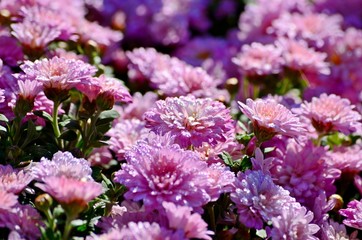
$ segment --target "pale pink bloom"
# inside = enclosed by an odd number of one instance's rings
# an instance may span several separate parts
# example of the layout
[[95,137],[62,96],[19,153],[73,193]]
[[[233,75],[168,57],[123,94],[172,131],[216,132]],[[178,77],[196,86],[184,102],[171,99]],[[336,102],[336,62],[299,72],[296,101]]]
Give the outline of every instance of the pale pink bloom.
[[241,73],[246,76],[254,76],[259,75],[261,76],[281,73],[284,62],[284,60],[282,57],[282,49],[274,45],[270,44],[264,45],[260,43],[255,42],[250,45],[243,45],[241,52],[234,58],[233,57],[233,62],[238,66]]
[[162,205],[164,207],[168,221],[168,225],[170,229],[180,230],[181,229],[184,233],[186,238],[190,239],[192,238],[209,240],[213,239],[209,235],[215,234],[207,229],[207,224],[202,218],[200,214],[196,213],[191,213],[193,208],[185,206],[178,206],[171,202],[163,202]]
[[299,115],[306,118],[306,120],[312,124],[318,133],[324,134],[336,131],[342,132],[342,133],[347,135],[353,133],[361,128],[361,120],[362,118],[361,114],[354,110],[355,106],[351,104],[349,100],[341,97],[334,94],[328,95],[325,92],[318,97],[313,97],[310,102],[305,101],[300,107],[300,109],[295,109],[295,112]]
[[151,129],[151,131],[161,135],[171,132],[176,137],[175,142],[181,146],[186,148],[190,146],[200,147],[204,141],[214,146],[219,142],[224,142],[226,139],[225,135],[232,129],[234,128],[229,109],[226,108],[221,102],[215,101],[209,98],[196,98],[193,96],[182,96],[178,98],[174,97],[174,98],[169,97],[164,100],[160,100],[155,103],[155,107],[146,112],[144,116],[146,123],[146,127]]
[[42,90],[42,84],[36,81],[29,80],[21,81],[23,80],[18,80],[19,91],[18,92],[19,97],[26,99],[34,100],[34,99]]
[[158,99],[158,97],[156,93],[149,91],[142,95],[141,93],[137,92],[132,96],[133,101],[129,104],[124,107],[121,111],[121,118],[126,119],[136,118],[142,120],[143,118],[143,114],[152,107],[154,106],[154,104]]
[[125,103],[133,101],[129,92],[126,88],[121,80],[114,78],[109,77],[102,75],[98,77],[90,78],[90,81],[88,82],[77,84],[76,88],[80,91],[86,95],[91,102],[98,98],[104,98],[109,99],[114,102],[121,102]]
[[276,45],[280,47],[283,51],[282,56],[284,60],[284,66],[288,67],[288,68],[305,73],[319,73],[328,75],[330,72],[329,65],[326,61],[327,55],[326,53],[318,52],[311,48],[309,48],[305,42],[301,40],[299,41],[288,39],[281,38],[277,40]]
[[60,31],[47,25],[25,20],[24,22],[16,23],[12,24],[11,27],[13,29],[12,33],[19,41],[25,48],[36,50],[43,50],[48,44],[54,40],[60,35]]
[[35,62],[27,61],[19,67],[23,70],[24,74],[17,75],[19,79],[26,79],[35,80],[43,83],[44,89],[55,89],[68,90],[74,87],[79,83],[88,82],[90,77],[97,71],[95,67],[91,66],[91,65],[79,60],[59,58],[60,57],[54,57],[50,59],[35,60]]
[[238,102],[239,106],[241,110],[252,122],[255,134],[259,141],[264,141],[269,139],[275,135],[279,134],[291,137],[297,137],[305,132],[305,130],[297,117],[288,109],[282,105],[271,99],[265,99],[267,100],[259,99],[255,100],[247,99],[245,104],[241,102]]
[[304,40],[314,47],[320,48],[326,45],[330,39],[337,37],[342,35],[343,33],[341,25],[343,20],[342,16],[338,15],[330,15],[319,13],[313,13],[305,14],[284,12],[277,20],[273,21],[272,26],[268,30],[269,33],[275,33],[279,36],[285,36],[291,38],[300,40]]
[[77,179],[69,178],[62,176],[58,177],[54,176],[43,178],[44,184],[40,183],[34,184],[41,189],[49,194],[60,203],[66,205],[74,205],[79,206],[79,208],[85,207],[89,202],[104,192],[103,188],[101,184],[96,182],[90,181],[85,182]]
[[3,210],[8,211],[12,209],[18,202],[18,196],[13,193],[5,191],[4,189],[0,189],[0,215]]
[[9,165],[0,165],[0,189],[17,194],[21,192],[33,179],[33,177],[30,173],[26,172],[23,170],[14,169]]
[[354,144],[356,145],[348,146],[344,146],[334,147],[333,150],[328,152],[328,154],[330,157],[327,162],[329,165],[334,167],[342,171],[343,172],[355,173],[359,173],[362,169],[362,160],[361,162],[362,156],[362,145],[360,144]]
[[112,154],[109,150],[109,147],[107,146],[103,146],[99,148],[94,148],[90,155],[89,155],[87,159],[91,166],[101,166],[105,168],[106,168],[109,163],[111,163],[111,162],[113,158]]
[[349,235],[346,228],[346,225],[342,224],[340,224],[331,219],[329,219],[329,221],[324,222],[322,226],[321,227],[322,234],[321,235],[321,240],[358,240],[357,236],[358,232],[356,231]]
[[113,236],[117,236],[116,238],[110,237],[112,238],[106,238],[104,239],[113,240],[119,239],[130,240],[143,240],[147,239],[158,240],[180,240],[184,239],[181,232],[174,232],[166,228],[155,222],[152,223],[148,222],[143,222],[130,222],[120,230],[119,229],[118,234],[114,234]]

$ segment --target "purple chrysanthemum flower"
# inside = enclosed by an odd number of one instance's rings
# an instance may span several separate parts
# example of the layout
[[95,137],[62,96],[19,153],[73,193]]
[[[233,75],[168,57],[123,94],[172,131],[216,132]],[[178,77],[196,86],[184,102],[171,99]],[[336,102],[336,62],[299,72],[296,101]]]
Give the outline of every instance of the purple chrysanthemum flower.
[[282,57],[284,60],[284,66],[285,66],[291,69],[305,73],[315,73],[326,74],[326,75],[330,74],[329,64],[326,61],[327,55],[326,53],[318,52],[311,48],[309,48],[306,43],[307,42],[281,38],[277,40],[276,45],[280,47],[283,50]]
[[110,137],[109,142],[108,140],[109,145],[109,149],[114,152],[117,159],[122,160],[124,159],[124,155],[127,150],[130,150],[133,145],[139,140],[144,138],[149,134],[149,130],[145,128],[145,123],[137,119],[128,119],[120,121],[105,134]]
[[247,77],[262,76],[281,73],[284,62],[284,60],[282,57],[282,49],[274,45],[270,44],[265,45],[255,42],[250,45],[243,45],[241,52],[232,61],[238,66],[240,71],[243,75]]
[[246,227],[259,229],[263,228],[263,223],[269,221],[274,217],[279,215],[287,205],[291,205],[296,204],[295,199],[289,196],[289,192],[281,187],[274,184],[271,177],[269,175],[265,175],[262,171],[252,171],[248,170],[244,173],[242,172],[238,173],[235,183],[235,187],[230,196],[231,200],[235,203],[239,215],[239,219]]
[[271,220],[273,228],[269,236],[273,239],[294,240],[318,240],[318,238],[312,235],[317,233],[320,228],[318,225],[311,223],[313,219],[313,213],[307,210],[306,208],[299,205],[300,206],[295,206],[283,208],[278,215],[279,216],[274,216]]
[[327,196],[329,196],[334,193],[335,189],[333,184],[336,178],[340,177],[340,171],[327,165],[326,160],[327,157],[325,148],[321,147],[315,147],[311,141],[307,141],[302,145],[291,139],[286,146],[286,151],[282,159],[277,159],[273,161],[273,166],[270,172],[275,180],[275,183],[290,191],[290,195],[296,198],[300,203],[309,207],[313,206],[315,199],[322,191],[325,191]]
[[353,201],[349,202],[346,209],[343,209],[339,210],[339,213],[343,216],[347,218],[343,220],[343,222],[344,224],[353,228],[355,228],[361,230],[362,230],[362,201],[355,200],[351,200]]
[[[127,225],[120,230],[118,235],[115,235],[117,239],[129,239],[140,240],[144,239],[163,240],[180,240],[184,239],[183,236],[182,232],[174,232],[166,228],[161,226],[157,223],[155,222],[151,223],[147,222],[129,222]],[[105,239],[109,239],[111,238],[107,238]]]
[[310,102],[305,101],[300,107],[299,109],[295,109],[295,112],[299,115],[306,118],[306,120],[312,124],[319,134],[324,134],[329,133],[334,131],[338,131],[343,133],[347,135],[356,131],[360,129],[362,125],[361,123],[362,115],[355,110],[354,111],[355,106],[351,104],[349,100],[341,97],[334,94],[327,95],[325,92],[318,97],[313,97]]
[[41,159],[39,163],[34,163],[34,165],[31,169],[32,174],[33,174],[35,179],[41,181],[48,177],[53,176],[59,177],[64,176],[68,178],[72,178],[81,180],[92,180],[91,173],[92,175],[92,170],[88,161],[82,158],[77,158],[73,156],[70,152],[63,152],[59,151],[54,154],[51,160],[44,157]]
[[212,238],[208,235],[212,235],[213,233],[212,231],[208,231],[207,227],[207,223],[203,220],[200,214],[196,213],[192,213],[192,208],[185,206],[178,206],[173,203],[169,202],[163,202],[162,205],[165,210],[165,213],[168,220],[168,228],[176,230],[181,230],[184,234],[185,238],[190,239],[194,238],[199,239],[211,240]]
[[35,183],[36,186],[49,194],[61,204],[75,207],[79,208],[80,211],[92,200],[98,196],[103,193],[103,188],[101,184],[93,181],[83,181],[76,179],[72,178],[68,178],[62,175],[58,177],[56,176],[50,176],[43,179],[44,183]]
[[182,149],[177,145],[158,147],[151,146],[141,140],[133,149],[126,153],[126,157],[127,163],[122,165],[122,169],[115,173],[115,181],[125,185],[128,189],[124,196],[125,198],[135,201],[143,200],[144,206],[153,209],[161,206],[162,202],[172,202],[179,205],[192,207],[200,212],[200,208],[210,200],[210,196],[206,193],[207,183],[206,175],[202,173],[207,169],[207,164],[199,159],[197,154],[191,151],[187,151]]
[[4,226],[10,230],[9,239],[25,239],[34,240],[39,239],[41,235],[40,228],[43,224],[41,215],[37,211],[37,210],[30,205],[22,205],[18,204],[6,213],[0,215],[0,226]]
[[344,146],[334,147],[332,151],[330,151],[327,153],[330,157],[327,162],[329,165],[342,171],[342,172],[359,173],[362,169],[362,163],[361,159],[362,153],[362,145],[360,144],[354,144],[356,145],[348,146],[349,147]]
[[40,81],[43,85],[45,93],[54,89],[59,90],[69,90],[75,86],[80,83],[88,83],[90,78],[96,72],[96,68],[84,62],[79,60],[59,58],[60,57],[54,57],[50,59],[35,60],[35,62],[25,61],[23,65],[20,66],[24,73],[25,74],[18,75],[18,79],[26,79]]
[[33,177],[30,173],[26,172],[23,170],[14,169],[9,165],[3,166],[5,165],[0,165],[0,189],[17,194],[21,192],[33,179]]
[[288,109],[274,100],[270,99],[256,99],[258,100],[247,99],[245,104],[241,102],[238,102],[239,106],[241,110],[252,122],[255,134],[258,140],[262,142],[266,140],[270,139],[277,134],[279,134],[291,137],[297,137],[304,133],[305,130],[297,117]]
[[0,57],[4,62],[10,66],[16,66],[18,65],[18,61],[22,61],[24,58],[24,54],[23,54],[21,46],[19,46],[17,41],[16,38],[8,36],[0,36]]
[[226,140],[224,135],[233,128],[231,116],[229,110],[220,102],[208,98],[204,99],[196,98],[192,96],[182,96],[178,98],[167,98],[164,100],[160,100],[155,103],[156,106],[145,113],[144,116],[146,123],[146,127],[150,128],[155,133],[163,135],[168,132],[175,136],[175,142],[185,148],[190,146],[199,147],[204,142],[214,145],[221,141],[221,142]]

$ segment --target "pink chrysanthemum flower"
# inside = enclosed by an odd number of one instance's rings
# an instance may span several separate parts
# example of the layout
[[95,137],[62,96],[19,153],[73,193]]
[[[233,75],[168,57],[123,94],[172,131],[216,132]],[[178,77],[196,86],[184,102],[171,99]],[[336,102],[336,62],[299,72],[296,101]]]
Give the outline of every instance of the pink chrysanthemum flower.
[[362,145],[360,144],[354,144],[356,145],[346,147],[344,146],[334,147],[333,150],[328,152],[328,154],[330,157],[327,162],[329,165],[334,167],[344,172],[359,173],[362,169],[362,160],[361,162],[362,156]]
[[5,191],[4,189],[0,189],[0,203],[1,201],[0,208],[0,215],[3,210],[8,211],[12,209],[18,202],[18,196],[13,193]]
[[327,166],[326,159],[327,159],[326,150],[322,147],[315,147],[311,141],[306,142],[302,145],[291,139],[290,139],[286,147],[286,151],[282,159],[277,159],[273,161],[273,166],[270,171],[275,183],[290,191],[290,195],[296,198],[297,201],[306,206],[310,207],[314,205],[315,198],[319,195],[319,193],[324,191],[328,197],[335,192],[335,188],[333,184],[336,178],[340,177],[340,170]]
[[272,219],[272,217],[278,216],[286,206],[296,204],[295,199],[289,196],[289,192],[281,187],[274,184],[270,176],[265,174],[261,171],[255,171],[247,170],[245,173],[239,172],[234,185],[234,189],[230,196],[231,200],[235,203],[239,215],[239,219],[246,227],[259,229],[263,228],[263,223]]
[[122,165],[122,169],[115,173],[115,181],[125,185],[128,189],[124,196],[125,198],[135,201],[143,200],[144,207],[153,209],[161,206],[163,201],[172,202],[178,205],[193,207],[196,210],[201,211],[201,207],[209,201],[211,197],[206,193],[207,183],[206,175],[202,173],[207,169],[207,164],[199,159],[197,154],[193,152],[180,149],[178,145],[174,145],[162,147],[157,147],[151,146],[144,142],[139,142],[126,156],[127,163]]
[[68,178],[64,176],[56,177],[58,176],[51,176],[43,179],[44,183],[35,183],[36,186],[49,194],[64,206],[69,206],[71,209],[78,208],[80,212],[82,210],[87,206],[88,202],[92,200],[98,196],[103,193],[103,188],[101,184],[93,181],[83,181],[76,179],[72,178]]
[[297,117],[288,109],[274,100],[270,99],[256,99],[258,100],[247,99],[245,104],[241,102],[238,102],[239,106],[241,110],[252,122],[254,130],[255,136],[257,137],[258,141],[262,142],[270,139],[277,134],[279,134],[291,137],[297,137],[304,133],[305,130]]
[[298,207],[292,206],[294,207],[287,207],[281,210],[279,215],[272,218],[271,220],[273,227],[272,232],[271,230],[270,237],[273,239],[304,240],[316,240],[320,239],[314,236],[320,229],[318,225],[311,223],[313,219],[313,213],[307,210],[306,208],[299,205]]
[[232,61],[238,66],[241,73],[245,76],[249,77],[270,75],[273,74],[277,74],[281,72],[284,61],[282,57],[282,49],[274,45],[270,44],[264,45],[260,43],[255,42],[250,45],[243,45],[241,52]]
[[200,214],[196,213],[192,213],[192,208],[185,206],[178,206],[173,203],[169,202],[163,202],[162,205],[165,210],[165,213],[168,220],[168,228],[176,230],[182,230],[184,234],[186,239],[195,239],[193,238],[209,240],[213,239],[208,235],[213,235],[213,232],[207,229],[207,224],[202,218]]
[[343,220],[343,222],[344,224],[353,228],[355,228],[361,230],[362,230],[362,201],[355,200],[351,200],[353,201],[349,202],[346,209],[343,209],[339,210],[339,213],[343,216],[347,218]]
[[341,27],[342,22],[343,18],[339,15],[330,15],[319,13],[313,13],[305,14],[284,12],[278,19],[273,22],[271,27],[268,30],[269,33],[275,33],[279,36],[286,36],[293,39],[304,40],[314,47],[320,48],[326,45],[330,39],[340,36],[343,34]]
[[30,205],[22,205],[18,204],[10,211],[4,214],[0,214],[0,224],[11,230],[9,235],[9,239],[26,239],[35,240],[40,238],[41,234],[40,227],[44,225],[42,221],[42,217],[35,208]]
[[132,98],[129,92],[124,85],[119,79],[108,77],[104,75],[99,76],[101,77],[90,78],[90,81],[88,82],[77,84],[76,88],[80,91],[86,95],[90,102],[96,101],[98,105],[102,103],[106,105],[113,106],[114,103],[122,102],[123,103],[132,102]]
[[361,128],[361,121],[362,117],[361,114],[354,110],[355,106],[351,104],[349,100],[338,96],[334,94],[327,95],[325,92],[318,97],[313,97],[310,102],[305,102],[299,107],[301,108],[294,111],[301,116],[305,117],[307,121],[311,123],[319,134],[324,134],[336,131],[342,132],[342,133],[347,135],[352,133],[356,131]]
[[136,75],[140,73],[145,79],[150,81],[150,86],[160,91],[164,95],[173,97],[191,94],[197,97],[211,97],[215,99],[222,98],[226,99],[230,96],[224,91],[216,88],[221,82],[214,79],[201,68],[199,67],[193,67],[174,57],[159,53],[153,48],[140,48],[127,53],[127,55],[130,61],[129,68],[130,68],[129,75],[132,80],[132,75]]
[[48,44],[54,40],[60,35],[60,31],[57,29],[41,23],[27,20],[19,23],[12,24],[11,27],[13,29],[12,33],[19,41],[23,45],[25,49],[28,49],[42,51]]
[[23,70],[24,74],[18,75],[18,79],[28,79],[38,81],[42,83],[47,97],[55,90],[60,91],[67,91],[74,87],[80,83],[88,83],[90,78],[96,72],[96,68],[84,62],[79,60],[59,58],[60,57],[54,57],[50,59],[37,60],[34,62],[26,61],[19,67]]
[[126,120],[120,121],[105,134],[110,137],[109,142],[108,140],[109,145],[109,149],[113,151],[115,155],[118,160],[124,160],[124,155],[127,150],[130,150],[133,145],[139,140],[144,138],[149,134],[149,130],[145,128],[145,123],[137,119]]
[[348,240],[346,239],[353,240],[358,240],[357,236],[358,232],[353,232],[350,236],[347,232],[346,226],[344,224],[340,224],[330,219],[329,221],[325,221],[321,227],[321,232],[322,230],[321,236],[321,240]]
[[18,95],[20,97],[24,99],[32,100],[33,101],[38,94],[42,91],[42,85],[38,82],[37,81],[25,80],[26,81],[19,80],[18,83],[19,88]]
[[72,178],[80,180],[92,180],[91,173],[92,175],[92,170],[88,161],[82,158],[77,158],[73,156],[70,152],[63,152],[59,151],[54,154],[51,160],[44,157],[41,159],[39,163],[34,163],[34,166],[32,166],[31,171],[35,179],[41,181],[48,177],[53,176],[57,177],[64,176],[68,178]]
[[0,189],[5,190],[5,191],[17,194],[21,192],[33,179],[33,177],[30,173],[23,171],[25,170],[20,170],[14,169],[9,165],[3,166],[5,165],[0,165]]
[[182,96],[178,98],[166,98],[166,100],[160,100],[155,103],[156,106],[145,113],[144,116],[146,123],[146,127],[150,128],[155,133],[163,135],[170,131],[175,137],[175,142],[185,148],[190,146],[199,147],[204,142],[214,145],[221,141],[221,142],[226,140],[224,135],[233,128],[233,121],[231,118],[230,111],[220,102],[208,98],[204,99],[196,98],[192,96]]
[[133,101],[129,104],[124,107],[121,111],[121,118],[126,119],[136,118],[140,120],[144,119],[143,118],[143,114],[152,107],[154,106],[154,104],[158,99],[158,97],[156,93],[152,92],[149,91],[143,95],[141,93],[137,92],[132,96]]
[[[144,239],[163,240],[180,240],[184,238],[182,232],[174,232],[166,228],[161,226],[155,222],[151,223],[147,222],[130,222],[120,230],[119,229],[117,234],[110,235],[117,237],[114,239],[131,239],[140,240]],[[108,237],[112,232],[105,235]],[[113,239],[111,238],[104,238],[107,239]]]
[[317,73],[324,74],[328,75],[330,72],[329,65],[326,61],[327,55],[326,53],[318,52],[313,49],[308,47],[304,41],[296,41],[296,40],[280,38],[275,44],[280,47],[283,51],[282,56],[284,60],[284,66],[294,70],[299,71],[306,73]]

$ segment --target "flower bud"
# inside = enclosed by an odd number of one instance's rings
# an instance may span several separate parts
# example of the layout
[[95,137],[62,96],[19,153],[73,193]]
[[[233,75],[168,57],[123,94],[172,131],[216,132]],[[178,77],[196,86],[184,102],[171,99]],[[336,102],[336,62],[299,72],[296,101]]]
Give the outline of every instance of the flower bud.
[[35,199],[35,204],[36,208],[44,212],[45,211],[46,211],[50,208],[53,203],[53,199],[52,198],[49,194],[45,193],[40,195]]

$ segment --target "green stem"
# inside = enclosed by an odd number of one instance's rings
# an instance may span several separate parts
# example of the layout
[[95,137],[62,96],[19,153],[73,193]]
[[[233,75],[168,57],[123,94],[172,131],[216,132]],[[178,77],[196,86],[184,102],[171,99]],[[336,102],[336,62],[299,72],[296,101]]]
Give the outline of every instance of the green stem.
[[83,154],[86,155],[89,147],[89,142],[92,138],[92,136],[95,132],[95,125],[101,113],[101,111],[96,111],[94,115],[91,118],[91,122],[89,127],[87,122],[86,121],[85,128],[84,135],[85,133],[83,144]]
[[210,227],[215,233],[216,231],[216,223],[215,219],[214,204],[210,205],[207,208],[208,214],[210,218]]
[[60,104],[60,102],[58,101],[54,101],[53,113],[52,115],[53,121],[52,123],[54,134],[56,138],[60,148],[63,149],[64,147],[63,141],[60,139],[58,139],[61,134],[60,132],[58,120],[58,112]]
[[63,236],[63,240],[68,240],[69,238],[70,233],[72,229],[72,227],[71,223],[73,219],[67,215],[67,216],[64,229]]

